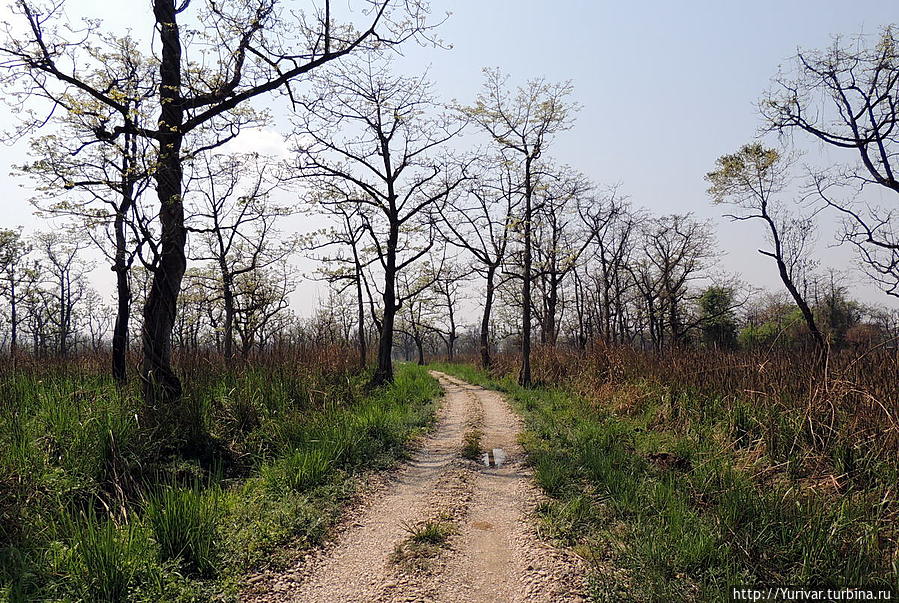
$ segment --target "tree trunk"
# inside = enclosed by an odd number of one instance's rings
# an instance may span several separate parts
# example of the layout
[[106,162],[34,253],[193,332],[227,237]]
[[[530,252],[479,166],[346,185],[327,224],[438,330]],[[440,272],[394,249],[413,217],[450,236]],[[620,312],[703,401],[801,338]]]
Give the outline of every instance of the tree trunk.
[[128,275],[129,266],[126,260],[127,242],[125,225],[126,217],[133,204],[133,179],[128,151],[136,152],[133,135],[125,135],[125,151],[122,162],[122,200],[117,208],[114,224],[115,246],[115,257],[113,270],[116,274],[116,286],[117,308],[112,338],[111,366],[113,378],[117,385],[124,386],[127,382],[127,369],[126,360],[131,301],[132,297]]
[[222,275],[223,289],[222,287],[225,314],[224,321],[224,332],[223,351],[226,361],[231,362],[234,357],[233,347],[234,337],[234,321],[235,311],[233,287],[233,277],[229,270],[223,254],[220,264],[220,268]]
[[396,252],[399,234],[399,225],[395,220],[391,220],[385,260],[385,285],[383,295],[383,314],[378,349],[377,367],[370,383],[375,386],[393,382],[392,353],[395,315],[398,308],[396,302]]
[[116,271],[117,308],[112,338],[112,358],[111,356],[113,378],[117,385],[122,386],[127,383],[127,368],[126,359],[128,339],[128,326],[130,318],[131,291],[126,268],[117,266]]
[[546,304],[545,329],[546,333],[545,342],[554,347],[557,341],[556,311],[558,306],[558,289],[559,285],[557,275],[554,273],[549,276],[549,292]]
[[787,268],[784,262],[780,257],[776,258],[781,279],[796,304],[799,308],[815,343],[817,351],[822,354],[826,351],[826,343],[822,334],[818,328],[812,312],[806,301],[799,292],[789,275]]
[[356,284],[358,319],[358,342],[359,364],[360,370],[365,370],[367,362],[367,356],[365,326],[365,300],[363,294],[362,280],[363,276],[355,245],[354,243],[353,247],[356,275]]
[[16,368],[18,341],[17,342],[18,332],[17,305],[15,272],[14,267],[10,269],[10,307],[11,329],[10,352],[13,368]]
[[531,385],[531,368],[530,363],[531,341],[531,299],[532,243],[531,239],[532,221],[532,202],[531,159],[529,155],[526,160],[525,175],[525,204],[523,269],[522,306],[521,364],[519,378],[519,384],[526,387]]
[[[181,48],[174,0],[154,0],[154,14],[162,45],[162,59],[160,65],[160,87],[159,150],[155,177],[160,208],[159,216],[161,228],[158,264],[154,268],[152,281],[144,310],[142,378],[144,382],[144,400],[150,409],[161,410],[178,402],[182,392],[181,384],[171,365],[172,337],[178,297],[186,265],[185,251],[186,237],[182,197],[182,170],[181,157],[183,113],[181,94]],[[159,419],[165,420],[165,410]]]
[[783,257],[783,248],[778,229],[774,221],[767,212],[767,208],[763,207],[763,217],[768,224],[775,247],[775,254],[759,250],[762,254],[771,257],[776,261],[780,277],[783,283],[801,312],[815,343],[820,358],[824,359],[827,354],[827,346],[824,338],[817,326],[810,308],[798,290],[790,275]]
[[422,367],[425,363],[423,348],[423,338],[420,336],[415,336],[414,339],[416,345],[418,357],[418,365]]
[[481,364],[485,370],[490,368],[491,364],[491,358],[489,344],[489,327],[494,295],[494,280],[496,267],[492,266],[488,268],[486,280],[486,292],[485,303],[481,322],[480,335],[480,342]]

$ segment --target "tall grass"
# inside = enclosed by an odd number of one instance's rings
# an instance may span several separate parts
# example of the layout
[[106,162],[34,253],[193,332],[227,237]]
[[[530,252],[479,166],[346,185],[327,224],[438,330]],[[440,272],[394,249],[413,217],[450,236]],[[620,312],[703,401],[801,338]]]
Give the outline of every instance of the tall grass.
[[539,485],[551,496],[541,509],[545,534],[575,548],[594,565],[593,600],[727,600],[730,586],[751,584],[872,585],[899,587],[899,453],[893,420],[899,401],[896,356],[836,357],[826,373],[814,371],[801,355],[716,354],[706,350],[659,354],[596,347],[589,351],[541,350],[535,357],[535,374],[542,384],[529,390],[515,385],[515,359],[502,357],[492,376],[464,364],[439,367],[467,380],[507,391],[526,417],[525,445]]
[[373,391],[365,390],[366,375],[357,373],[349,349],[285,349],[228,367],[214,355],[183,355],[177,362],[185,384],[183,417],[193,423],[177,437],[147,426],[136,383],[121,391],[105,375],[106,366],[90,355],[66,362],[20,363],[17,370],[0,369],[0,600],[141,600],[208,599],[234,595],[241,574],[274,554],[289,540],[301,547],[317,543],[337,517],[362,471],[386,466],[404,454],[408,440],[431,422],[438,386],[420,367],[400,367],[395,385]]

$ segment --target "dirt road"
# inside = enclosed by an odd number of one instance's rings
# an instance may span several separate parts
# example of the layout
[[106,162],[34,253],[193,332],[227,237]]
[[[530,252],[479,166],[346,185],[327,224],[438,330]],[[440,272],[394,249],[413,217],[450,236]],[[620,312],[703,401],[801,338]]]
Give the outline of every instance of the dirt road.
[[[253,587],[243,594],[246,601],[348,602],[393,601],[461,602],[582,601],[582,572],[577,559],[540,541],[534,532],[532,514],[539,497],[523,459],[517,437],[522,425],[502,395],[435,372],[445,392],[436,429],[411,460],[362,504],[332,543],[285,572],[255,576]],[[447,527],[448,540],[428,549],[422,558],[400,559],[394,551],[408,541],[413,529],[431,522]],[[478,429],[482,434],[480,445],[489,456],[480,462],[463,459],[461,452],[465,433]]]

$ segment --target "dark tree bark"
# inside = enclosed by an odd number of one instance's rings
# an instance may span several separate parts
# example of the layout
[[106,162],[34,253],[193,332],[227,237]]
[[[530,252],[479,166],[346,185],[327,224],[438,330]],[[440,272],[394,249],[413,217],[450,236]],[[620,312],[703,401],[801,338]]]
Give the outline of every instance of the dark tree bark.
[[523,220],[524,242],[522,269],[522,313],[521,336],[521,364],[518,382],[520,386],[529,387],[532,382],[530,359],[531,361],[531,332],[532,298],[531,294],[532,276],[532,231],[533,209],[533,182],[532,167],[533,157],[529,154],[525,160],[525,198],[525,211]]
[[489,341],[490,329],[490,321],[495,292],[495,286],[494,282],[497,268],[492,266],[487,268],[486,277],[485,300],[480,326],[480,352],[482,368],[487,369],[491,368],[490,339]]
[[[378,345],[376,369],[371,380],[373,387],[393,381],[393,372],[392,355],[396,312],[401,308],[396,300],[396,252],[399,234],[399,225],[392,220],[389,226],[389,232],[384,261],[384,290],[382,296],[382,322]],[[395,207],[395,197],[389,196],[393,198],[390,206]],[[385,157],[385,162],[389,163],[389,159]]]
[[141,374],[145,401],[151,408],[172,404],[181,398],[182,386],[172,367],[172,333],[175,322],[178,296],[186,267],[185,247],[186,239],[182,193],[183,174],[181,152],[183,141],[184,109],[181,94],[181,42],[174,0],[154,0],[153,10],[161,42],[160,81],[159,91],[161,108],[158,125],[159,152],[155,175],[159,208],[160,233],[158,262],[154,268],[152,281],[144,310],[144,323],[142,337],[143,361]]

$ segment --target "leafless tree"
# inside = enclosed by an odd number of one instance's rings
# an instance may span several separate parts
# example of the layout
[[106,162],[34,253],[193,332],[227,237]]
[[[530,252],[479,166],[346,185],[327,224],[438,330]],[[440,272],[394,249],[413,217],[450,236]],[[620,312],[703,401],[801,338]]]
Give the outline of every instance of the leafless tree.
[[511,166],[498,155],[479,162],[476,168],[476,176],[469,182],[464,194],[454,198],[445,206],[440,227],[447,244],[462,249],[472,256],[475,262],[473,270],[485,279],[484,302],[480,323],[479,338],[481,366],[488,369],[491,364],[490,341],[490,327],[496,288],[502,284],[503,274],[502,267],[506,262],[513,222],[521,200],[514,174],[510,170]]
[[668,343],[681,344],[686,334],[685,319],[688,303],[689,284],[699,277],[709,258],[714,257],[713,240],[708,223],[698,221],[688,214],[674,214],[655,218],[641,229],[642,256],[634,268],[636,285],[642,295],[645,315],[651,341],[658,350]]
[[599,205],[593,191],[593,184],[581,174],[574,172],[568,167],[543,171],[538,189],[539,204],[534,216],[534,277],[540,303],[532,303],[537,319],[541,326],[541,343],[555,346],[558,336],[558,329],[563,317],[564,307],[564,287],[567,277],[573,272],[585,250],[589,247],[597,229],[589,223],[598,219]]
[[113,141],[103,134],[106,128],[130,122],[138,124],[150,121],[145,109],[152,96],[154,78],[153,65],[141,55],[134,40],[127,36],[120,38],[110,37],[105,40],[104,62],[88,76],[91,87],[114,91],[120,106],[112,107],[99,103],[84,90],[73,88],[64,102],[67,109],[53,118],[57,131],[32,139],[30,153],[34,160],[17,168],[18,172],[28,175],[38,182],[41,195],[31,200],[41,212],[71,217],[80,222],[109,261],[116,278],[117,305],[115,326],[113,330],[111,364],[113,378],[121,385],[127,381],[125,358],[131,302],[129,270],[149,235],[147,223],[151,217],[140,211],[139,200],[150,180],[147,159],[150,153],[147,140],[130,131]]
[[524,386],[531,385],[530,349],[531,345],[533,258],[532,243],[536,185],[540,159],[554,135],[570,128],[575,107],[569,99],[573,88],[570,83],[551,84],[541,79],[532,80],[512,93],[507,88],[507,77],[495,69],[486,69],[484,87],[472,106],[463,108],[463,113],[482,127],[505,159],[516,164],[516,187],[522,196],[523,214],[521,218],[523,245],[521,272],[522,288],[521,351],[521,369],[519,381]]
[[895,209],[880,207],[867,191],[873,187],[899,193],[899,182],[896,175],[899,138],[899,104],[899,52],[895,27],[889,26],[883,30],[875,45],[861,36],[856,40],[836,39],[830,47],[821,51],[802,51],[797,54],[792,72],[778,74],[774,88],[762,101],[761,110],[769,129],[783,133],[801,130],[833,148],[845,150],[856,156],[844,165],[812,174],[812,183],[820,199],[843,216],[845,226],[843,240],[855,246],[864,267],[889,295],[899,296],[899,236],[895,224]]
[[53,302],[53,309],[50,319],[54,327],[57,353],[61,356],[66,356],[74,343],[74,336],[76,332],[76,307],[86,292],[84,277],[91,266],[83,260],[82,252],[90,243],[75,233],[64,235],[54,232],[43,232],[36,235],[33,242],[34,247],[39,254],[43,263],[42,277],[46,279]]
[[720,157],[716,163],[717,169],[705,176],[710,183],[709,193],[715,203],[731,205],[739,209],[741,213],[725,215],[735,221],[760,220],[765,222],[768,238],[774,250],[758,250],[761,254],[771,258],[776,262],[781,281],[800,310],[817,347],[822,353],[826,348],[825,340],[818,327],[811,309],[799,286],[799,282],[808,270],[814,226],[811,217],[790,215],[778,202],[778,195],[782,194],[788,185],[792,159],[774,149],[765,147],[758,142],[742,146],[737,153]]
[[447,358],[451,363],[454,359],[456,346],[459,335],[462,294],[465,286],[468,282],[472,271],[461,265],[458,261],[444,259],[442,263],[442,270],[436,276],[432,285],[433,295],[432,307],[438,315],[438,319],[435,323],[434,330],[443,340],[445,345]]
[[[593,233],[593,248],[589,260],[595,260],[597,269],[584,273],[582,290],[593,288],[591,304],[594,308],[596,332],[607,341],[624,342],[628,339],[628,322],[627,301],[635,283],[628,269],[634,259],[637,246],[635,241],[642,217],[618,198],[617,190],[613,188],[608,194],[606,202],[584,220]],[[585,268],[589,268],[591,263],[585,262]],[[584,299],[581,303],[586,306],[588,301]]]
[[[367,364],[366,308],[368,287],[366,280],[366,269],[378,259],[364,246],[367,237],[366,224],[371,221],[364,212],[371,208],[356,200],[362,195],[353,195],[352,199],[314,197],[317,201],[316,206],[323,209],[335,219],[336,226],[319,230],[308,237],[304,246],[308,251],[317,252],[315,258],[322,264],[317,270],[318,276],[336,288],[336,292],[339,297],[351,286],[355,291],[356,307],[356,339],[359,367],[363,370]],[[313,191],[314,195],[334,194],[334,191],[323,190]],[[326,254],[318,253],[329,250]]]
[[22,289],[26,287],[29,281],[33,281],[36,276],[26,263],[26,257],[31,251],[31,246],[23,239],[21,230],[1,229],[0,234],[0,281],[4,285],[0,292],[7,300],[9,312],[10,337],[9,344],[10,354],[14,367],[17,357],[19,326],[21,318],[19,314],[19,305],[23,293]]
[[[171,340],[181,282],[187,265],[183,196],[183,161],[235,137],[241,126],[260,120],[246,105],[249,100],[280,89],[294,99],[292,84],[324,65],[364,49],[385,49],[426,32],[424,0],[372,0],[363,3],[364,24],[358,28],[351,22],[339,26],[329,0],[313,11],[286,11],[277,0],[206,2],[196,15],[199,29],[182,30],[179,25],[180,14],[196,6],[190,2],[153,0],[152,25],[158,37],[158,76],[154,95],[159,117],[155,129],[133,121],[123,107],[119,86],[105,88],[94,85],[91,73],[100,61],[97,51],[109,38],[99,31],[99,22],[88,21],[79,29],[65,21],[63,0],[41,5],[29,0],[18,0],[14,6],[19,23],[8,25],[0,49],[5,84],[14,98],[47,100],[50,112],[83,110],[67,103],[74,89],[124,116],[124,123],[97,126],[96,135],[111,140],[130,133],[152,140],[157,150],[153,163],[160,224],[158,259],[144,310],[142,371],[145,401],[165,419],[181,396],[181,384],[171,365]],[[196,142],[192,135],[201,128],[219,133],[209,142]],[[25,130],[41,126],[47,118],[28,119]]]
[[271,161],[254,154],[246,155],[206,155],[194,162],[194,169],[188,184],[188,190],[193,189],[191,197],[197,199],[188,228],[190,232],[198,234],[200,241],[191,257],[198,261],[212,261],[217,271],[215,286],[224,304],[222,350],[227,361],[233,358],[234,325],[237,312],[236,281],[283,260],[296,249],[293,240],[283,240],[277,229],[277,221],[293,212],[290,207],[272,202],[269,195],[279,185],[280,179],[276,171],[268,167]]
[[380,335],[373,384],[381,384],[393,380],[392,349],[396,314],[404,302],[424,290],[429,283],[400,294],[397,285],[400,275],[428,253],[434,244],[439,209],[466,178],[463,170],[452,169],[449,159],[436,157],[441,147],[459,132],[462,125],[444,116],[434,115],[437,108],[426,80],[391,75],[388,66],[371,58],[354,66],[338,69],[319,82],[313,100],[306,103],[301,129],[307,142],[298,143],[299,168],[319,189],[328,191],[327,202],[344,203],[349,199],[366,207],[364,227],[382,273]]

